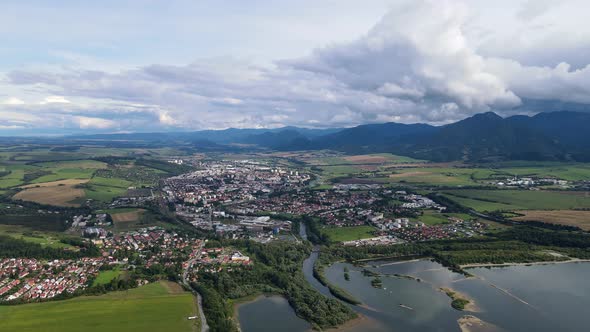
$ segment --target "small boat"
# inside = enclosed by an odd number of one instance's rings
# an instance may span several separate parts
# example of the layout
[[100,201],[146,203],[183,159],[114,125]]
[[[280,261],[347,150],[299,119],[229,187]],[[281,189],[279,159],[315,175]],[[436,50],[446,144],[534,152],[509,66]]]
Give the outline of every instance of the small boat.
[[414,310],[413,308],[403,304],[399,304],[400,307],[410,310]]

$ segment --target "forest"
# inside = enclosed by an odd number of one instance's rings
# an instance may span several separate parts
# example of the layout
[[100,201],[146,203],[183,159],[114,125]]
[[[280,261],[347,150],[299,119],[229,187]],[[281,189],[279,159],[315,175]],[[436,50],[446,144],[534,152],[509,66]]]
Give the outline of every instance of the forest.
[[233,246],[250,256],[254,263],[251,267],[229,270],[225,269],[218,273],[199,272],[199,283],[196,288],[203,293],[205,314],[212,331],[228,331],[231,324],[231,308],[227,308],[227,300],[240,298],[260,293],[273,293],[283,295],[294,309],[298,316],[308,321],[317,329],[323,329],[339,325],[355,317],[355,313],[339,301],[325,297],[312,288],[304,278],[301,268],[303,261],[311,253],[311,247],[306,244],[283,243],[279,242],[264,245],[250,241],[234,241]]

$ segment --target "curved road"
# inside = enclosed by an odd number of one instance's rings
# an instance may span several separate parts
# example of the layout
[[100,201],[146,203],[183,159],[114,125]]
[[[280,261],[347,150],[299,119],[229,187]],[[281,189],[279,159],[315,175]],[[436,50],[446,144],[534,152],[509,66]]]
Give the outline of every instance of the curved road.
[[[187,267],[183,272],[182,281],[185,286],[190,289],[197,298],[198,313],[200,318],[201,325],[200,332],[205,332],[209,331],[209,327],[207,323],[206,318],[203,311],[202,304],[202,298],[200,294],[194,289],[191,286],[187,279],[188,274],[189,270],[195,262],[199,257],[198,257],[189,261]],[[200,257],[200,249],[199,251],[199,255]]]

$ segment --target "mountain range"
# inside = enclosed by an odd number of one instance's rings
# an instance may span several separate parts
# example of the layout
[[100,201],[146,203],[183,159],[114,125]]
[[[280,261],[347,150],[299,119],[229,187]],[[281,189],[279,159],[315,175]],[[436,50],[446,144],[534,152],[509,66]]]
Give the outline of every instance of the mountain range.
[[198,146],[222,146],[239,144],[254,147],[278,150],[306,150],[331,149],[351,153],[364,153],[389,152],[427,160],[440,161],[466,160],[471,161],[522,160],[557,160],[590,161],[590,113],[562,111],[526,116],[520,115],[504,118],[492,112],[478,114],[457,122],[441,126],[434,126],[426,124],[411,124],[389,123],[360,125],[352,128],[313,129],[293,127],[287,127],[275,129],[242,129],[210,130],[191,132],[157,133],[106,134],[70,137],[79,140],[111,140],[165,142],[175,141],[194,144]]

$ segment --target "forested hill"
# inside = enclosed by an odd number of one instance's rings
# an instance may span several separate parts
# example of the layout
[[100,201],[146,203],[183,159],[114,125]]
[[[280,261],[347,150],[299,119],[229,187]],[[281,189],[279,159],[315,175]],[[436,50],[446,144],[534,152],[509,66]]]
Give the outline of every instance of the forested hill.
[[[532,117],[518,116],[503,118],[492,112],[484,113],[450,124],[438,127],[434,127],[422,124],[408,125],[393,123],[377,125],[365,125],[343,130],[337,133],[320,137],[307,144],[307,148],[317,149],[330,148],[351,153],[390,152],[422,159],[437,161],[468,160],[472,161],[515,160],[561,160],[590,161],[590,113],[566,112],[541,113]],[[290,148],[296,149],[300,147],[295,145]]]
[[218,150],[236,148],[235,144],[242,145],[247,149],[255,148],[279,150],[309,150],[330,149],[353,153],[390,152],[422,159],[437,161],[467,160],[472,161],[517,160],[557,160],[590,161],[590,113],[562,111],[564,112],[540,113],[531,117],[522,115],[503,118],[492,112],[478,114],[466,119],[442,126],[433,126],[425,124],[408,124],[390,123],[361,125],[352,128],[312,129],[289,127],[274,129],[233,129],[175,133],[150,133],[101,135],[70,137],[73,142],[96,140],[103,143],[110,140],[120,142],[140,141],[166,144],[182,142],[198,149],[209,149]]

